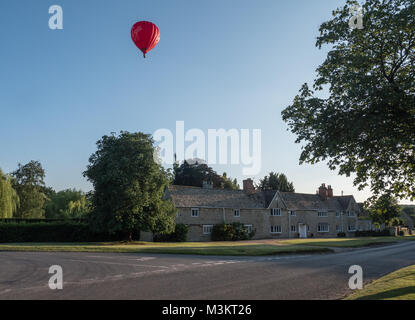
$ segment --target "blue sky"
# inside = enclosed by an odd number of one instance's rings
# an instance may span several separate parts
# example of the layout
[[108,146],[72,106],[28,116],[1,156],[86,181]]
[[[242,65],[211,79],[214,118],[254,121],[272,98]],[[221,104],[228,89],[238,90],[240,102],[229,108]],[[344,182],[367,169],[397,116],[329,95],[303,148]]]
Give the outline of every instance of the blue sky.
[[[332,185],[336,193],[354,194],[359,201],[365,200],[369,193],[353,188],[352,178],[340,177],[324,165],[297,165],[301,146],[294,144],[295,136],[288,132],[280,113],[292,100],[303,83],[313,81],[316,67],[324,60],[326,51],[316,49],[315,42],[319,25],[330,18],[332,10],[343,4],[345,0],[303,0],[287,1],[265,0],[254,1],[240,0],[201,1],[197,0],[153,1],[130,0],[116,1],[41,0],[13,1],[0,2],[0,35],[1,39],[0,62],[0,103],[1,113],[0,168],[7,172],[14,170],[18,162],[25,163],[32,159],[41,161],[47,173],[46,183],[58,190],[75,187],[87,191],[92,187],[82,176],[96,142],[103,135],[122,130],[152,133],[160,128],[168,128],[174,132],[176,119],[185,121],[185,129],[198,128],[203,130],[225,128],[262,129],[262,171],[257,180],[269,171],[284,172],[293,182],[298,192],[313,193],[321,182]],[[131,25],[140,20],[148,20],[157,24],[161,31],[161,42],[144,60],[132,42],[130,36]],[[63,30],[50,30],[48,9],[53,3],[63,7]],[[216,166],[217,170],[242,180],[241,166]]]

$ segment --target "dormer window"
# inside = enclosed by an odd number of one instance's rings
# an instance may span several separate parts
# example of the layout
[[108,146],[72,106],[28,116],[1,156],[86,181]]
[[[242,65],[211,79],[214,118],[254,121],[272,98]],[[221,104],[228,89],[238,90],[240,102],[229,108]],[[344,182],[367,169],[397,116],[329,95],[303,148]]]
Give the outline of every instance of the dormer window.
[[281,209],[279,208],[274,208],[272,209],[271,210],[270,215],[273,216],[282,216]]
[[234,209],[234,217],[240,217],[240,209]]

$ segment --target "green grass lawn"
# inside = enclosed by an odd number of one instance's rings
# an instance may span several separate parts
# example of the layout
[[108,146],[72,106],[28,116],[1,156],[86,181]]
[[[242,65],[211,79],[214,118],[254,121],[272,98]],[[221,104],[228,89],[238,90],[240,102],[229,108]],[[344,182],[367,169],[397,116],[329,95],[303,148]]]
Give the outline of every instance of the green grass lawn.
[[311,239],[271,240],[262,241],[222,242],[196,242],[174,243],[132,242],[128,243],[120,242],[84,243],[22,243],[0,244],[0,251],[44,251],[67,252],[112,252],[135,253],[160,253],[183,254],[206,255],[237,256],[256,256],[286,254],[311,253],[326,253],[333,252],[332,248],[352,248],[372,245],[389,243],[404,240],[415,240],[415,236],[410,237],[395,237],[361,238]]
[[361,290],[356,291],[351,295],[344,300],[415,300],[415,265],[398,270],[367,285]]
[[415,240],[415,236],[407,236],[405,237],[375,237],[353,238],[345,238],[323,239],[301,239],[285,240],[281,240],[282,243],[295,245],[298,244],[309,246],[336,247],[343,248],[352,248],[368,246],[374,245],[378,245],[391,243],[399,241],[408,241]]
[[282,245],[262,244],[242,242],[217,242],[195,243],[160,243],[142,242],[124,243],[116,242],[114,243],[33,243],[9,244],[4,244],[0,245],[0,251],[44,251],[67,252],[111,252],[134,253],[159,253],[182,254],[208,255],[235,256],[256,256],[285,254],[312,253],[327,253],[333,251],[327,248],[297,245]]

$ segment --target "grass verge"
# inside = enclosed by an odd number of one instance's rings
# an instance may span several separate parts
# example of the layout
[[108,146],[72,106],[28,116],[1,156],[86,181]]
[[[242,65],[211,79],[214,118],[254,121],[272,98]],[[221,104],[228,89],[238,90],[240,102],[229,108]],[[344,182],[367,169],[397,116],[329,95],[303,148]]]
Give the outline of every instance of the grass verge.
[[118,242],[88,243],[30,243],[0,244],[0,251],[30,251],[34,252],[38,251],[55,252],[109,252],[132,253],[156,253],[179,254],[207,255],[230,256],[257,256],[287,254],[316,253],[328,253],[333,252],[333,248],[353,248],[391,243],[404,240],[415,240],[415,236],[410,237],[390,237],[356,238],[316,239],[299,239],[268,241],[261,243],[261,241],[241,242],[197,242],[173,243],[135,242],[128,243]]
[[415,300],[415,265],[409,267],[398,270],[367,285],[361,290],[355,292],[344,300]]
[[38,251],[47,252],[106,252],[133,253],[155,253],[205,255],[232,256],[259,256],[285,254],[314,253],[329,253],[333,251],[329,248],[297,245],[279,245],[236,243],[223,242],[221,243],[216,242],[202,243],[161,243],[135,242],[133,243],[90,243],[86,244],[62,243],[38,243],[6,244],[0,245],[0,251],[29,251],[34,252]]
[[361,247],[368,246],[377,245],[388,244],[399,241],[411,241],[415,240],[415,236],[407,236],[405,237],[376,237],[354,238],[346,238],[324,239],[302,239],[286,240],[276,241],[281,243],[294,245],[317,246],[328,247],[351,248]]

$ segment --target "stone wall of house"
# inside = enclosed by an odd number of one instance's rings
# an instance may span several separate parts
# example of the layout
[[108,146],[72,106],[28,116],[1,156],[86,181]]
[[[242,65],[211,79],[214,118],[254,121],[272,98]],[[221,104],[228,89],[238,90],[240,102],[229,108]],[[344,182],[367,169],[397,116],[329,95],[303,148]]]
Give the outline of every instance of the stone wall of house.
[[358,230],[361,231],[369,231],[373,230],[372,221],[369,219],[359,219],[358,222]]
[[[178,213],[176,219],[176,223],[181,223],[186,224],[189,228],[188,241],[208,241],[211,239],[210,234],[203,234],[203,226],[227,223],[239,222],[245,225],[250,225],[255,232],[254,239],[274,239],[299,238],[299,226],[302,224],[306,225],[307,231],[307,237],[325,238],[336,237],[339,232],[345,232],[348,237],[354,236],[354,232],[349,229],[349,225],[358,231],[358,221],[357,214],[350,216],[345,212],[337,213],[333,211],[329,211],[326,217],[322,217],[318,216],[318,212],[313,210],[305,211],[299,211],[292,214],[289,210],[281,210],[281,216],[271,216],[271,209],[239,209],[239,216],[235,215],[235,209],[209,208],[199,208],[199,213],[198,217],[192,217],[191,208],[178,208]],[[318,224],[329,224],[329,229],[326,233],[318,230]],[[281,226],[281,233],[271,233],[271,226]]]
[[250,225],[256,233],[254,239],[262,239],[266,238],[268,230],[264,213],[264,210],[248,209],[239,209],[239,216],[235,216],[235,209],[209,208],[199,208],[199,213],[198,217],[192,217],[191,208],[178,208],[178,213],[176,217],[176,223],[186,224],[189,228],[188,241],[209,241],[211,236],[203,233],[203,225],[213,225],[218,224],[239,222],[246,225]]

